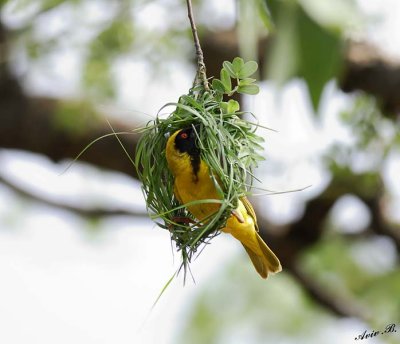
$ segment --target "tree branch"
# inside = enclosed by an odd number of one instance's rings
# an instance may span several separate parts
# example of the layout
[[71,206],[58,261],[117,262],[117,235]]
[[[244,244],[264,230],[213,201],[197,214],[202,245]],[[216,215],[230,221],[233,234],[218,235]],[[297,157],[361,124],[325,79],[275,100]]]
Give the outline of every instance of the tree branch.
[[[112,133],[106,122],[95,117],[91,119],[89,124],[82,130],[71,128],[66,128],[59,124],[57,116],[58,110],[63,103],[54,99],[42,98],[32,98],[24,95],[16,79],[0,79],[0,147],[25,150],[46,155],[51,159],[55,161],[66,159],[74,159],[92,141],[104,135]],[[136,170],[123,151],[115,137],[111,136],[98,141],[82,155],[79,159],[108,169],[120,171],[132,176],[136,176]],[[137,134],[119,136],[123,145],[127,148],[128,152],[133,154],[139,138]],[[115,121],[112,124],[116,132],[129,132],[132,128]],[[71,114],[69,121],[73,123],[74,119],[73,115],[80,116],[80,114]]]
[[110,216],[127,216],[144,217],[148,217],[147,211],[140,212],[136,212],[132,210],[118,209],[94,208],[83,208],[71,205],[46,198],[40,195],[29,192],[16,184],[9,181],[4,176],[0,175],[0,183],[1,183],[10,189],[19,196],[23,198],[49,206],[54,207],[60,208],[74,213],[83,217],[92,218],[96,218]]
[[201,81],[203,85],[205,90],[208,91],[209,89],[208,82],[206,74],[206,67],[204,61],[204,57],[197,31],[192,8],[192,4],[191,0],[186,0],[187,4],[188,14],[189,19],[193,36],[196,53],[197,59],[197,68],[196,81],[199,80]]
[[355,317],[368,322],[370,315],[367,309],[359,304],[353,299],[340,297],[338,295],[330,293],[324,288],[313,278],[305,273],[297,266],[292,266],[289,271],[292,275],[299,283],[311,298],[324,308],[330,310],[335,315],[341,317]]
[[382,55],[376,47],[366,43],[358,43],[352,42],[348,47],[345,59],[345,70],[340,83],[341,88],[346,92],[350,92],[360,90],[376,97],[381,103],[382,108],[387,117],[397,118],[400,111],[400,94],[398,90],[400,89],[400,65],[399,61],[391,61]]

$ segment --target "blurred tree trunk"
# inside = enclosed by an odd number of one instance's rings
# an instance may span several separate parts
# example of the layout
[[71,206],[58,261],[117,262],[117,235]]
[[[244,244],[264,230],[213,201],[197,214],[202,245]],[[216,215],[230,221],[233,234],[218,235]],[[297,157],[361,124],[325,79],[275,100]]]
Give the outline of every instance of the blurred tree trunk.
[[[6,62],[7,50],[7,30],[0,24],[0,54],[3,58],[0,68],[0,147],[25,150],[45,155],[55,161],[66,159],[74,159],[89,143],[103,135],[111,133],[110,129],[106,122],[95,119],[90,123],[90,127],[75,132],[70,129],[64,128],[56,122],[56,113],[61,105],[67,101],[47,98],[36,98],[25,93],[18,79],[11,72]],[[81,160],[106,168],[123,172],[130,175],[136,176],[136,171],[125,155],[115,137],[109,137],[96,143],[96,148],[90,150],[82,156]],[[137,135],[124,135],[120,138],[129,151],[133,153],[138,139]],[[118,132],[132,130],[128,126],[122,123],[113,123],[114,129]]]

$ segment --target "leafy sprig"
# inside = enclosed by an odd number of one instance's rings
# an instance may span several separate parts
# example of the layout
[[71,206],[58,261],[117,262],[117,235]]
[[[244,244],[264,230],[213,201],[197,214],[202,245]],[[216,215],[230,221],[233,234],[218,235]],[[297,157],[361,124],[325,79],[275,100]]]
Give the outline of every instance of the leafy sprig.
[[[249,61],[245,63],[243,59],[237,56],[232,62],[226,61],[223,64],[220,74],[220,79],[213,78],[212,86],[216,93],[217,98],[222,99],[221,96],[225,94],[228,96],[232,96],[235,92],[243,94],[254,95],[259,93],[259,87],[255,83],[257,79],[249,78],[258,70],[258,64],[254,61]],[[234,88],[232,81],[236,82],[236,86]]]

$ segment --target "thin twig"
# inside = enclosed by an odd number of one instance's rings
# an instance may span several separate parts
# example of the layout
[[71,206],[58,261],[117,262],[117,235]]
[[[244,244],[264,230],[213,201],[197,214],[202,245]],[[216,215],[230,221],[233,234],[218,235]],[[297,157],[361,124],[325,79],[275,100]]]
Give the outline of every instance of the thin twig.
[[188,15],[190,22],[191,27],[196,51],[197,61],[197,71],[196,78],[195,82],[200,79],[200,80],[203,84],[204,88],[208,91],[209,89],[208,82],[206,74],[206,69],[204,61],[204,57],[202,49],[200,43],[195,22],[194,19],[191,0],[187,0]]

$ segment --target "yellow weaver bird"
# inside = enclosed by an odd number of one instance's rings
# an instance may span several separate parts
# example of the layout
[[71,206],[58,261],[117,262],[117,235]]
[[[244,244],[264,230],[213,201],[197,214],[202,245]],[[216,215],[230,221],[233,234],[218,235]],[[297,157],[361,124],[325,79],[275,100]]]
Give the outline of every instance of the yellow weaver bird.
[[[176,197],[181,204],[185,204],[193,201],[207,199],[221,199],[213,181],[210,176],[209,166],[200,158],[200,151],[196,143],[197,138],[196,134],[192,128],[182,130],[179,130],[170,136],[167,142],[166,149],[166,156],[169,168],[174,176],[174,193]],[[226,227],[221,230],[231,234],[242,243],[248,254],[256,270],[263,278],[267,278],[270,273],[276,273],[282,270],[279,260],[259,235],[256,217],[253,207],[245,196],[238,201],[238,207],[227,220]],[[218,203],[201,203],[188,206],[187,209],[192,215],[200,221],[217,212],[220,206]]]

